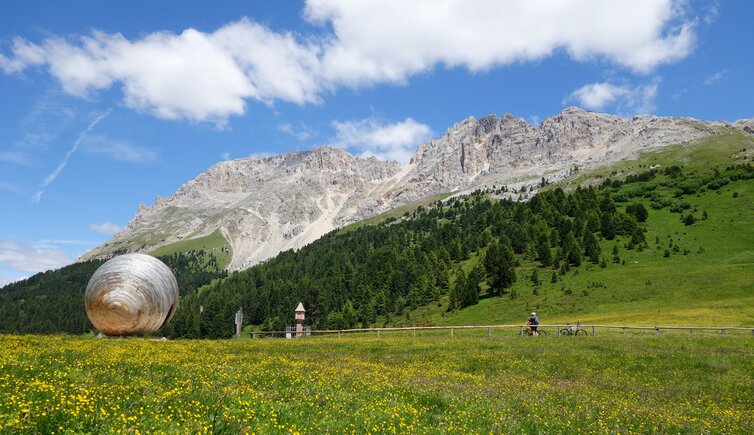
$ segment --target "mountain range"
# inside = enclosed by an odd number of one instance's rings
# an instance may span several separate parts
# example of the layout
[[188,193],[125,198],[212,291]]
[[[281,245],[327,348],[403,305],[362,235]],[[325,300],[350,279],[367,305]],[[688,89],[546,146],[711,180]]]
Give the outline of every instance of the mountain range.
[[341,149],[325,146],[309,151],[288,153],[266,158],[242,158],[218,163],[179,188],[173,196],[157,199],[152,207],[142,205],[126,227],[109,241],[86,253],[79,259],[106,258],[122,252],[149,252],[173,243],[205,236],[220,231],[231,248],[230,270],[241,270],[265,260],[284,250],[300,248],[334,229],[437,194],[467,192],[479,188],[505,185],[512,189],[532,191],[543,177],[553,181],[563,178],[576,166],[581,168],[598,166],[629,158],[643,151],[675,144],[691,143],[730,129],[754,135],[754,119],[727,122],[644,115],[627,118],[570,107],[534,126],[510,114],[500,117],[492,115],[477,119],[470,117],[454,125],[440,138],[420,145],[408,164],[354,156]]

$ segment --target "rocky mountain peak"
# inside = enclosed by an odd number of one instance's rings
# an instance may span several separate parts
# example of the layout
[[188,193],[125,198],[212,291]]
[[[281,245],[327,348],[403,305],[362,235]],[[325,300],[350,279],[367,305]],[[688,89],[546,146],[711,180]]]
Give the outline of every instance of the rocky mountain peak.
[[150,207],[140,206],[136,216],[120,234],[81,258],[107,257],[114,252],[131,251],[147,252],[164,245],[221,231],[232,247],[233,258],[230,268],[234,270],[245,268],[287,249],[297,249],[336,228],[434,194],[469,190],[488,185],[533,183],[545,176],[552,180],[562,176],[574,165],[589,166],[624,159],[646,149],[697,140],[715,133],[717,127],[734,128],[754,135],[754,120],[740,120],[732,124],[703,122],[691,119],[640,116],[629,119],[568,107],[535,127],[509,113],[502,116],[469,117],[449,128],[443,136],[419,146],[409,165],[356,157],[341,149],[329,146],[264,158],[252,157],[217,163],[178,189],[175,195],[161,199]]

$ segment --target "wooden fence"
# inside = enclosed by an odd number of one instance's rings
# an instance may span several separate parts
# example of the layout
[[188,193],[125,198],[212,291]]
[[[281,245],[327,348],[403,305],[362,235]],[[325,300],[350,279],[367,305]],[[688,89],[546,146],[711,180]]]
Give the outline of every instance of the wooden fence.
[[[345,334],[374,334],[379,338],[383,332],[411,332],[415,338],[417,331],[449,331],[450,337],[454,336],[456,331],[481,330],[486,330],[488,338],[492,336],[494,330],[518,330],[518,335],[522,336],[529,325],[517,324],[510,325],[466,326],[441,326],[409,327],[365,328],[360,328],[340,330],[311,330],[311,335],[328,335],[340,337]],[[754,337],[754,328],[730,327],[690,326],[644,326],[580,324],[577,326],[593,336],[597,335],[598,329],[609,330],[620,330],[625,334],[630,331],[655,331],[655,336],[660,336],[662,330],[685,330],[691,333],[705,331],[719,331],[721,336],[725,336],[727,331],[734,331],[738,332],[749,331]],[[251,338],[266,337],[286,337],[286,331],[250,331]],[[578,325],[568,324],[538,324],[539,331],[555,328],[557,336],[561,336],[561,330]]]

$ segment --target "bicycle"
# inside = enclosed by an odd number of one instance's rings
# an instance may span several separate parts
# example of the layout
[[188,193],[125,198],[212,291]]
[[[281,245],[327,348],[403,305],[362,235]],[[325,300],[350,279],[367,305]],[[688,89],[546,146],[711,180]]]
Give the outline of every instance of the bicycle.
[[586,331],[585,330],[580,328],[580,323],[579,325],[578,321],[576,325],[572,325],[566,328],[561,329],[560,331],[560,335],[576,336],[580,335],[584,335],[584,336],[588,335]]
[[[533,332],[530,327],[526,327],[528,328],[523,329],[523,335],[526,336],[533,336]],[[539,336],[546,336],[546,331],[541,329],[538,329],[537,332]]]

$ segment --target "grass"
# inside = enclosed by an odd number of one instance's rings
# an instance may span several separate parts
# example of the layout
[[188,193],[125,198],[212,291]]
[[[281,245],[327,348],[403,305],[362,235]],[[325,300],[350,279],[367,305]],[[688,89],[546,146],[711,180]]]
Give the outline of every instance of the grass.
[[[689,203],[691,208],[683,213],[693,212],[698,222],[686,227],[680,220],[681,214],[670,212],[668,207],[658,210],[650,209],[650,198],[635,198],[650,210],[647,225],[647,247],[641,251],[626,249],[627,239],[600,242],[608,266],[604,269],[587,262],[563,275],[552,268],[539,269],[540,286],[534,286],[529,279],[538,262],[524,262],[517,270],[518,280],[506,296],[481,299],[478,305],[447,313],[448,299],[390,318],[389,326],[416,325],[468,325],[522,323],[531,311],[537,311],[544,323],[589,323],[639,325],[680,325],[737,326],[752,327],[754,323],[754,187],[751,180],[733,182],[720,188],[674,198],[672,189],[663,185],[664,178],[647,182],[655,186],[654,194]],[[576,174],[574,179],[581,183],[608,178],[618,179],[647,170],[656,165],[667,167],[675,164],[682,165],[689,178],[735,163],[751,162],[754,141],[739,134],[725,134],[692,145],[681,145],[643,154],[635,161],[624,162],[612,167]],[[461,266],[467,271],[480,261],[481,256],[475,254]],[[622,185],[618,193],[631,191],[643,183]],[[621,264],[612,263],[612,249],[618,247]],[[550,282],[553,271],[557,276],[557,283]],[[709,219],[701,219],[706,210]],[[570,179],[563,183],[570,186]]]
[[689,169],[697,170],[710,169],[718,164],[735,160],[740,154],[741,149],[751,150],[754,146],[754,139],[734,130],[722,129],[719,134],[693,143],[673,145],[641,153],[636,159],[623,161],[575,174],[560,182],[548,185],[544,189],[552,189],[556,187],[561,187],[565,189],[572,189],[579,185],[583,186],[598,183],[607,177],[620,178],[646,170],[650,166],[668,167],[674,165],[682,165]]
[[375,216],[370,217],[348,225],[337,231],[344,232],[351,231],[366,225],[376,225],[386,221],[389,219],[398,219],[402,217],[407,213],[411,212],[422,206],[427,206],[437,201],[440,201],[453,195],[453,193],[445,193],[441,194],[438,194],[397,207]]
[[195,433],[380,433],[399,432],[422,433],[450,432],[461,433],[635,432],[742,433],[754,426],[754,371],[754,341],[749,337],[634,337],[528,338],[319,338],[299,340],[159,341],[144,339],[93,339],[56,336],[0,336],[0,432],[17,433],[73,432],[77,433],[148,432]]
[[176,253],[202,250],[216,257],[219,266],[221,270],[226,268],[230,263],[232,256],[230,245],[225,237],[221,234],[220,230],[216,230],[207,236],[184,240],[163,246],[155,250],[150,252],[150,255],[157,257],[162,256],[168,256]]

